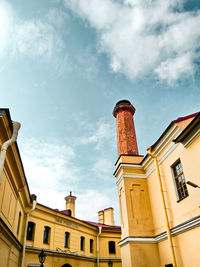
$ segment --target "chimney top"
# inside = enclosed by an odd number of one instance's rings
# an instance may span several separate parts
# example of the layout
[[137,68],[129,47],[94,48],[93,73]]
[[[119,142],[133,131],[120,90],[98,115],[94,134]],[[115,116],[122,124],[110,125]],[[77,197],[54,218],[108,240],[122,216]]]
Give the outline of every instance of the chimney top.
[[74,198],[77,199],[75,198],[77,197],[72,195],[72,191],[71,190],[69,195],[65,197],[65,199],[70,198]]
[[123,104],[126,104],[131,105],[131,102],[128,100],[119,100],[116,104],[116,106]]
[[115,119],[119,111],[122,111],[127,110],[131,112],[133,116],[135,112],[135,109],[129,100],[121,100],[117,102],[114,108],[113,113],[113,117],[114,115]]

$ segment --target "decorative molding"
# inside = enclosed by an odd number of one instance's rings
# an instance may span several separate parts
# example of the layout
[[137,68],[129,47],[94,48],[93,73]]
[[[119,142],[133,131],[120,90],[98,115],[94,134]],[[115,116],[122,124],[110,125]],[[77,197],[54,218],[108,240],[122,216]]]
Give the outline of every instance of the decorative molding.
[[143,170],[143,167],[140,165],[133,164],[129,163],[130,164],[124,163],[120,163],[118,167],[117,168],[114,173],[115,177],[116,177],[118,173],[121,169],[121,168],[125,167],[123,168],[138,169]]
[[[149,175],[155,170],[155,166],[153,166],[147,173],[143,174],[136,174],[126,173],[122,173],[119,179],[117,180],[116,184],[118,185],[124,177],[125,178],[138,178],[142,179],[141,178],[145,179],[148,178]],[[159,165],[174,151],[179,144],[180,143],[175,144],[175,142],[166,152],[159,160],[158,163]],[[134,165],[129,165],[127,166],[126,164],[126,167],[131,166],[131,168],[134,168]],[[121,167],[123,167],[122,164]],[[142,167],[141,168],[142,170]]]
[[[61,254],[75,257],[82,258],[90,260],[97,261],[95,260],[98,258],[89,256],[81,255],[80,255],[76,253],[71,252],[71,253],[63,251],[53,250],[48,249],[44,249],[45,252],[48,252],[56,254]],[[121,261],[121,258],[99,258],[100,261],[107,261],[111,260],[116,261]],[[35,251],[41,251],[41,249],[39,248],[28,246],[26,246],[26,250],[27,249]],[[34,266],[33,264],[28,265],[30,266]],[[36,266],[38,265],[34,265]]]
[[[160,234],[153,237],[152,236],[148,237],[140,237],[142,236],[137,237],[135,236],[131,237],[127,237],[119,242],[119,246],[122,246],[128,243],[157,243],[162,241],[168,238],[167,236],[167,232],[164,232]],[[181,234],[199,226],[200,226],[200,216],[199,216],[187,221],[172,228],[171,229],[171,235],[174,236]]]
[[161,153],[161,152],[169,143],[171,141],[176,137],[174,136],[177,136],[181,130],[180,129],[179,127],[175,125],[169,133],[160,144],[160,146],[159,144],[155,150],[154,154],[157,156]]
[[174,143],[166,152],[158,161],[159,166],[172,152],[173,152],[179,144],[178,143],[176,144]]
[[183,142],[184,147],[186,147],[186,148],[191,144],[192,144],[193,141],[196,141],[194,140],[200,136],[200,129],[192,135],[189,139],[190,140],[188,140],[185,142]]
[[[155,150],[154,154],[157,156],[159,155],[164,148],[168,145],[170,141],[172,141],[177,133],[181,131],[179,127],[176,125],[174,125],[170,132],[166,135],[166,137],[159,143],[161,144],[158,144],[156,149]],[[153,159],[151,158],[149,159],[150,156],[148,156],[146,160],[142,163],[142,168],[143,166],[144,170],[148,168],[148,166],[152,163]]]

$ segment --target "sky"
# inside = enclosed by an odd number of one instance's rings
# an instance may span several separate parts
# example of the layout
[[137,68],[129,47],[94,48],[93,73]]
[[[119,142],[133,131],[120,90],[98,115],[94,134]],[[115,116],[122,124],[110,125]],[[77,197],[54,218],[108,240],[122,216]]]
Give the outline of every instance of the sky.
[[113,175],[117,158],[116,127],[112,112],[116,102],[122,99],[129,99],[136,109],[134,119],[139,150],[140,155],[146,155],[146,148],[155,142],[173,119],[200,111],[200,75],[200,2],[196,0],[81,0],[0,0],[0,108],[9,108],[12,120],[21,122],[21,126],[17,142],[31,193],[37,194],[38,202],[52,208],[65,209],[64,197],[71,191],[76,197],[76,218],[94,221],[98,220],[98,211],[110,207],[114,208],[116,224],[120,224],[116,179]]

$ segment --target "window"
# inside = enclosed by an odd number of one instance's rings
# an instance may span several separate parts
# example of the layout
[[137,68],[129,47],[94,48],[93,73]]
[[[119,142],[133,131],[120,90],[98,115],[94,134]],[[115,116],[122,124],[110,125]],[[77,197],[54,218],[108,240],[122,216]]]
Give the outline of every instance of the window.
[[18,222],[17,229],[17,236],[19,233],[21,221],[21,212],[19,212]]
[[110,241],[108,242],[109,248],[109,254],[115,254],[116,253],[115,250],[115,242],[114,241]]
[[65,248],[69,248],[69,243],[70,233],[69,232],[65,232],[65,241],[64,246]]
[[34,240],[34,233],[35,227],[35,223],[31,222],[28,222],[27,230],[27,234],[26,239],[29,240]]
[[48,244],[49,242],[50,231],[50,227],[46,226],[44,227],[43,242],[43,243]]
[[82,236],[81,235],[80,242],[80,250],[83,251],[84,251],[85,243],[85,238]]
[[182,200],[183,199],[189,195],[188,192],[184,176],[181,161],[180,163],[180,159],[179,161],[175,163],[176,164],[172,166],[175,180],[176,188],[178,196],[178,200]]
[[90,253],[93,253],[93,239],[90,239]]

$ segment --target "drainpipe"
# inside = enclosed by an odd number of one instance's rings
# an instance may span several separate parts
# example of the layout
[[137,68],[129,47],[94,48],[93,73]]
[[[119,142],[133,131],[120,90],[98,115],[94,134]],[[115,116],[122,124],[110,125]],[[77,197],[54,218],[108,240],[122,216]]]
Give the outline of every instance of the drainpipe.
[[26,217],[25,226],[24,234],[23,247],[22,254],[21,267],[24,267],[25,249],[26,247],[26,238],[27,228],[28,224],[29,216],[35,208],[37,203],[36,199],[34,200],[33,201],[33,202],[31,210],[26,213]]
[[164,210],[165,218],[166,225],[168,238],[170,246],[170,248],[172,256],[173,266],[176,267],[177,267],[176,261],[174,248],[171,235],[169,223],[169,219],[168,217],[166,205],[164,196],[162,183],[161,178],[158,162],[158,160],[156,156],[152,153],[151,148],[150,146],[149,148],[147,148],[148,153],[154,160],[156,167],[157,174],[159,182],[160,189],[162,200]]
[[5,160],[6,156],[7,148],[13,143],[17,140],[18,132],[21,126],[19,122],[13,122],[13,133],[11,138],[2,144],[1,148],[0,161],[0,186],[1,184],[2,176],[4,165]]
[[99,228],[99,232],[97,236],[97,267],[99,267],[99,237],[102,231],[102,227],[101,226],[97,227]]

